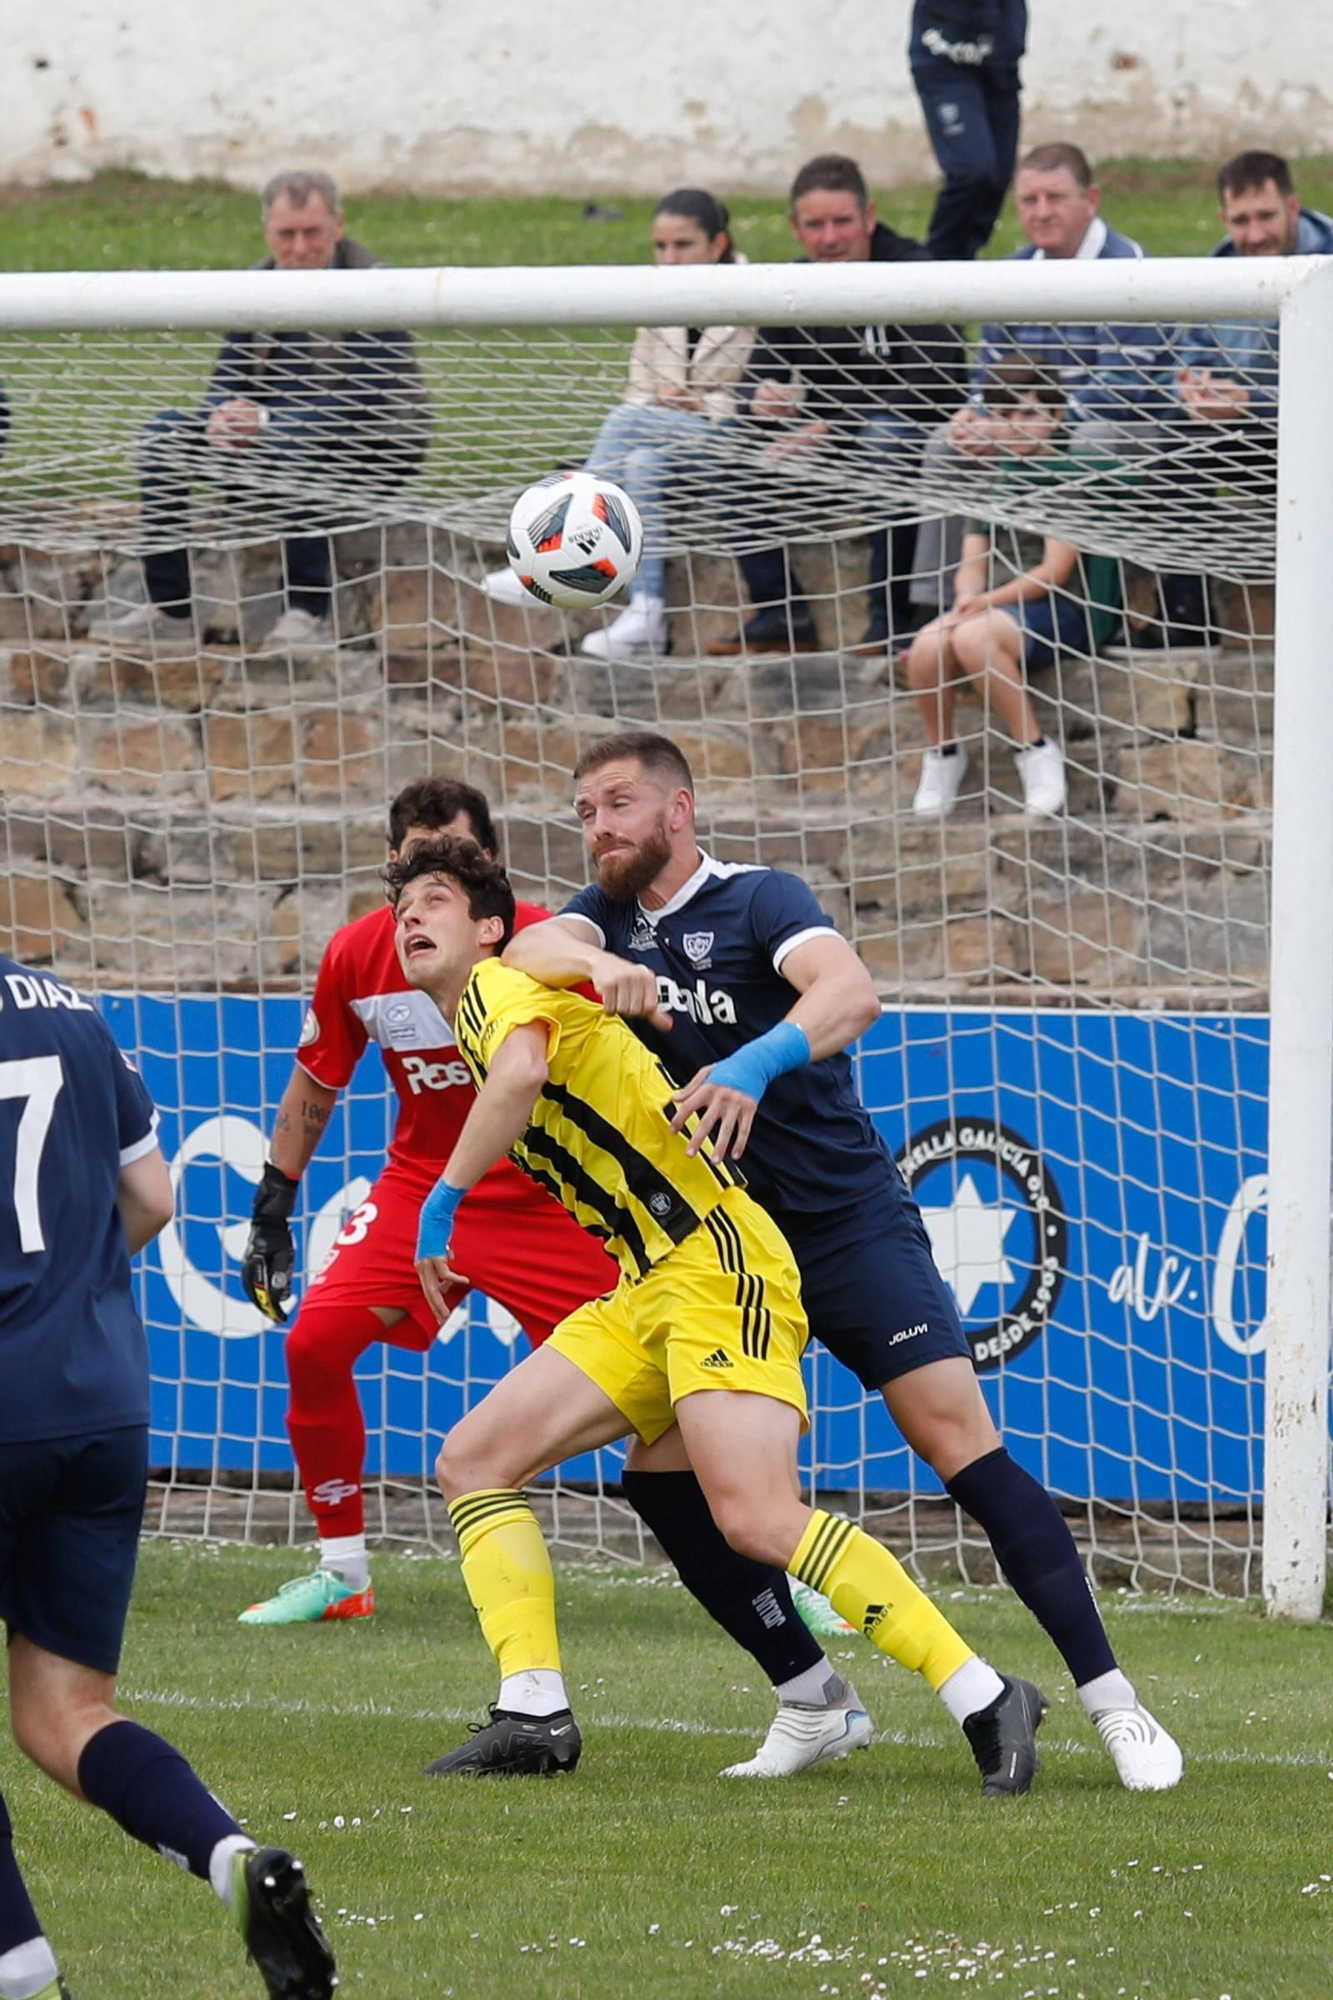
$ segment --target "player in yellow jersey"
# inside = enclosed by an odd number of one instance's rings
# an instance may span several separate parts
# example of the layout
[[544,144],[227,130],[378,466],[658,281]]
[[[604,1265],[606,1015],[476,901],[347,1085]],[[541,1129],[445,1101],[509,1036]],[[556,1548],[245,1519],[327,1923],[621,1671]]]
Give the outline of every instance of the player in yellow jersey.
[[672,1131],[675,1089],[665,1070],[624,1024],[578,993],[553,990],[498,962],[513,925],[513,896],[503,871],[472,844],[445,837],[422,843],[386,872],[405,975],[440,1006],[478,1083],[478,1097],[422,1217],[417,1266],[432,1305],[465,1276],[447,1261],[453,1217],[469,1188],[505,1153],[608,1244],[623,1273],[614,1292],[577,1310],[451,1431],[436,1467],[461,1548],[464,1579],[502,1676],[491,1722],[429,1767],[430,1774],[507,1775],[573,1770],[582,1746],[562,1679],[549,1554],[521,1488],[564,1458],[636,1432],[649,1445],[676,1424],[717,1524],[735,1549],[786,1569],[825,1594],[879,1649],[923,1676],[966,1730],[988,1795],[1026,1791],[1036,1767],[1035,1733],[1046,1703],[1029,1682],[1006,1679],[976,1656],[890,1554],[854,1525],[800,1501],[796,1448],[808,1414],[799,1359],[809,1333],[788,1243],[698,1131]]

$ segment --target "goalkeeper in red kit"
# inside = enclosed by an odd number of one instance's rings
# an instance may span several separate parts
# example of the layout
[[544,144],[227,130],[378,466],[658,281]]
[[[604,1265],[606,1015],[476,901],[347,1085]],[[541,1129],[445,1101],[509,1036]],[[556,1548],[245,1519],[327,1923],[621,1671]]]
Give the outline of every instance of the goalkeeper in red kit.
[[[295,1252],[289,1223],[303,1173],[369,1039],[377,1042],[400,1104],[388,1162],[365,1200],[349,1218],[289,1327],[285,1351],[290,1391],[287,1430],[320,1541],[320,1565],[239,1614],[247,1624],[272,1625],[368,1617],[375,1609],[366,1548],[362,1485],[366,1429],[353,1371],[358,1358],[376,1341],[425,1352],[439,1333],[413,1267],[420,1207],[451,1154],[476,1093],[450,1028],[430,999],[408,986],[394,949],[394,918],[386,905],[338,930],[325,952],[256,1197],[242,1274],[248,1297],[277,1325],[287,1321]],[[548,1195],[502,1161],[471,1192],[455,1232],[456,1266],[474,1286],[513,1314],[535,1347],[576,1307],[613,1289],[619,1273],[611,1258]],[[429,777],[403,789],[389,807],[390,858],[405,857],[418,842],[444,832],[468,837],[493,856],[496,838],[487,801],[477,789],[451,780]],[[520,925],[547,916],[537,905],[518,905]],[[451,1310],[466,1294],[461,1287],[446,1301]]]

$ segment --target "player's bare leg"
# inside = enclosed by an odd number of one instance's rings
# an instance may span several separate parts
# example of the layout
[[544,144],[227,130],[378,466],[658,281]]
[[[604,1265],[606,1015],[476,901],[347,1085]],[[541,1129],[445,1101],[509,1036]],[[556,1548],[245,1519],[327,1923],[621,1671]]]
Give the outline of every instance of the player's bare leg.
[[1118,1665],[1084,1573],[1069,1527],[1048,1492],[1010,1457],[994,1425],[970,1361],[960,1357],[931,1362],[886,1384],[882,1393],[890,1414],[909,1446],[930,1465],[958,1505],[978,1521],[990,1540],[1001,1572],[1059,1649],[1075,1682],[1081,1702],[1110,1755],[1123,1786],[1135,1790],[1167,1790],[1180,1781],[1184,1760],[1173,1738],[1140,1702],[1134,1687]]
[[[284,1848],[258,1848],[170,1743],[117,1712],[114,1677],[46,1650],[18,1632],[11,1640],[8,1663],[11,1723],[17,1744],[35,1764],[76,1796],[102,1809],[136,1840],[184,1862],[190,1872],[208,1881],[228,1911],[274,2000],[327,2000],[337,1984],[333,1956],[310,1905],[301,1864]],[[50,1985],[39,1991],[62,1992],[52,1957]]]
[[677,1424],[650,1447],[635,1438],[629,1450],[623,1484],[627,1498],[658,1537],[688,1589],[728,1634],[746,1649],[772,1683],[777,1705],[774,1720],[754,1756],[724,1768],[723,1777],[783,1779],[841,1758],[869,1744],[873,1731],[871,1719],[854,1687],[832,1665],[802,1618],[800,1593],[819,1606],[828,1622],[850,1631],[824,1598],[798,1583],[794,1592],[784,1569],[756,1563],[734,1551],[717,1528],[689,1461]]
[[1047,1706],[1044,1697],[1029,1682],[1004,1679],[972,1650],[890,1554],[854,1524],[806,1506],[800,1498],[796,1459],[801,1422],[795,1408],[764,1395],[702,1390],[682,1397],[675,1407],[682,1437],[717,1524],[731,1544],[756,1560],[777,1564],[827,1593],[836,1608],[883,1652],[924,1677],[965,1731],[982,1775],[984,1796],[1027,1791],[1038,1764],[1034,1736]]
[[572,1361],[544,1346],[514,1369],[448,1434],[437,1461],[437,1475],[459,1540],[464,1581],[502,1678],[489,1723],[474,1732],[471,1742],[431,1763],[426,1772],[438,1776],[544,1775],[573,1770],[581,1753],[581,1737],[571,1712],[561,1666],[551,1565],[540,1527],[522,1492],[526,1484],[566,1458],[623,1437],[629,1428],[622,1412]]

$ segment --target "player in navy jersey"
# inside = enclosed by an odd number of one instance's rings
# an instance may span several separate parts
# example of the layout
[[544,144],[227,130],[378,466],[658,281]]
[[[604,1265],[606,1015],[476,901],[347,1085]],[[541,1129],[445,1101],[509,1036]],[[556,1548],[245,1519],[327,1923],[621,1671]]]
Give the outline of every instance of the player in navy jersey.
[[[333,1957],[312,1911],[300,1864],[284,1848],[258,1848],[169,1743],[116,1711],[115,1682],[146,1491],[149,1382],[146,1338],[133,1296],[129,1258],[170,1220],[174,1201],[149,1096],[91,1002],[54,977],[0,956],[0,1610],[7,1624],[10,1721],[19,1748],[60,1785],[107,1812],[126,1832],[206,1879],[229,1909],[270,1994],[284,2000],[326,2000],[336,1985]],[[9,1812],[0,1798],[0,2000],[69,2000],[16,1861]]]
[[[1179,1782],[1182,1755],[1117,1664],[1065,1521],[1047,1491],[1009,1456],[989,1416],[954,1302],[936,1268],[923,1222],[856,1091],[846,1046],[880,1014],[871,977],[800,878],[770,868],[719,864],[697,847],[693,783],[686,759],[665,736],[633,731],[600,738],[575,767],[576,809],[597,878],[554,920],[513,939],[504,961],[552,985],[591,980],[609,1010],[625,1014],[678,1081],[678,1126],[694,1114],[721,1156],[741,1160],[751,1193],[771,1212],[796,1255],[811,1332],[884,1402],[902,1435],[988,1536],[1001,1571],[1062,1652],[1084,1705],[1128,1789],[1162,1790]],[[764,1664],[763,1606],[791,1607],[787,1580],[718,1546],[691,1472],[670,1438],[653,1450],[633,1448],[624,1490],[705,1607]],[[781,1776],[819,1759],[823,1655],[813,1646],[804,1673],[777,1685],[778,1715],[761,1752],[733,1775]],[[658,1009],[672,1017],[669,1034],[651,1024]]]

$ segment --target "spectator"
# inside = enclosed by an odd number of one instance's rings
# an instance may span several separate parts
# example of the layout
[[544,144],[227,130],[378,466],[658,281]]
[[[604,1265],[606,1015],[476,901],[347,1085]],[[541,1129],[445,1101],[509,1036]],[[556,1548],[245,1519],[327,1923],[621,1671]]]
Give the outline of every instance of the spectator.
[[[1055,815],[1064,809],[1066,792],[1062,752],[1042,733],[1026,683],[1026,675],[1052,664],[1062,652],[1091,653],[1087,604],[1066,590],[1080,563],[1077,549],[1060,540],[971,518],[964,523],[962,558],[955,578],[953,607],[917,633],[908,655],[908,676],[928,738],[912,810],[920,817],[946,816],[953,808],[969,762],[966,747],[954,738],[955,685],[962,678],[984,683],[990,703],[1018,747],[1015,754],[1026,809],[1033,815]],[[997,364],[985,384],[987,434],[994,456],[1023,459],[1049,455],[1060,440],[1067,413],[1066,391],[1049,371],[1019,359]]]
[[[1221,426],[1243,439],[1246,452],[1272,458],[1276,448],[1278,321],[1215,324],[1190,328],[1182,344],[1175,388],[1181,410],[1190,423],[1218,431]],[[1211,252],[1216,257],[1265,257],[1294,254],[1333,255],[1333,218],[1301,205],[1287,161],[1275,153],[1253,149],[1237,155],[1222,166],[1216,180],[1227,237]]]
[[[1170,476],[1172,504],[1181,506],[1182,487],[1221,486],[1250,493],[1271,508],[1275,478],[1278,381],[1278,321],[1216,323],[1188,328],[1179,343],[1166,422],[1144,426],[1138,449],[1176,457]],[[1266,257],[1293,254],[1333,254],[1333,218],[1301,206],[1287,161],[1274,152],[1251,149],[1224,163],[1216,179],[1226,238],[1212,251],[1214,256]],[[1160,576],[1161,615],[1130,632],[1131,650],[1194,647],[1217,640],[1206,577],[1197,573],[1167,572]],[[1114,448],[1124,451],[1129,441],[1121,431]]]
[[[147,602],[92,622],[89,635],[164,652],[192,652],[198,641],[187,547],[190,487],[195,480],[212,481],[248,503],[265,523],[278,519],[284,539],[286,609],[268,637],[274,646],[304,648],[332,641],[332,558],[327,529],[338,503],[329,496],[350,485],[390,492],[420,467],[431,427],[427,394],[411,337],[407,332],[328,334],[298,332],[229,334],[222,344],[202,406],[194,415],[172,409],[152,417],[139,437],[139,459]],[[370,251],[346,237],[338,192],[327,174],[303,171],[278,173],[262,191],[263,226],[270,253],[253,268],[264,270],[368,269],[380,263]]]
[[1027,26],[1027,0],[914,0],[908,58],[933,150],[945,179],[937,197],[926,240],[926,249],[939,260],[971,260],[990,239],[1012,176],[1020,122],[1020,60],[1024,52]]
[[[620,483],[635,501],[644,523],[644,554],[626,607],[608,626],[585,635],[581,652],[603,658],[649,658],[668,651],[665,593],[665,498],[671,482],[698,467],[701,449],[716,426],[734,414],[736,391],[755,339],[751,327],[720,326],[711,328],[643,327],[635,335],[625,399],[605,417],[586,463],[587,470]],[[681,188],[663,197],[653,214],[653,260],[658,266],[737,262],[725,205],[703,189]],[[532,601],[508,566],[487,575],[482,588],[493,600],[516,605]]]
[[[1170,404],[1165,386],[1171,370],[1171,333],[1151,326],[1069,323],[983,326],[968,402],[927,443],[923,474],[938,485],[956,482],[966,463],[995,455],[985,384],[1002,361],[1024,354],[1058,376],[1068,392],[1072,449],[1096,452],[1124,449],[1125,434],[1137,425],[1146,439],[1154,433],[1149,419],[1165,415]],[[1111,227],[1100,213],[1100,192],[1082,149],[1060,141],[1031,149],[1019,164],[1015,192],[1019,222],[1028,243],[1013,254],[1020,261],[1143,258],[1141,245]],[[945,577],[958,565],[962,519],[948,517],[923,521],[916,545],[912,602],[938,612]],[[1007,424],[1000,423],[1001,440],[1007,439]]]
[[[771,474],[837,451],[862,458],[866,472],[894,471],[909,476],[916,470],[922,439],[961,388],[964,351],[958,329],[937,324],[907,327],[890,325],[769,327],[760,331],[742,389],[735,433],[748,430],[764,449],[761,472]],[[859,167],[846,156],[828,154],[811,159],[796,176],[790,196],[790,224],[809,261],[823,265],[867,260],[893,263],[926,261],[924,247],[878,221]],[[756,610],[736,639],[713,642],[707,650],[714,655],[815,650],[818,643],[811,611],[784,547],[774,545],[741,555],[740,566]],[[873,537],[868,628],[855,651],[883,652],[890,628],[888,531]],[[748,477],[744,505],[758,536],[772,530],[770,502]]]

